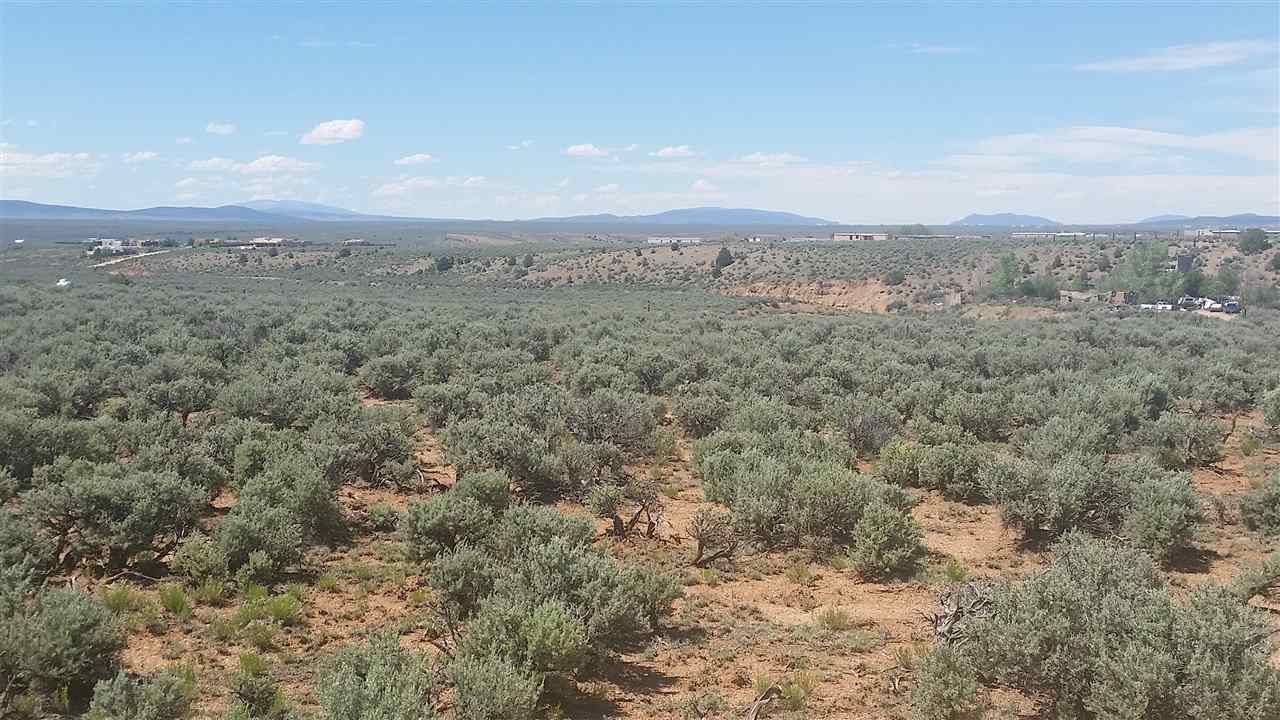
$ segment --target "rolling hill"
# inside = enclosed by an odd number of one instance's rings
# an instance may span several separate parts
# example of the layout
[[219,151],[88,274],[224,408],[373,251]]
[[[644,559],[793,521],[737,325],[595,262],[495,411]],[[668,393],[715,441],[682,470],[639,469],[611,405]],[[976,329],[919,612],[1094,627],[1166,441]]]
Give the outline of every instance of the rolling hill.
[[837,225],[833,221],[786,212],[741,208],[699,207],[697,208],[675,209],[653,214],[623,216],[612,214],[601,214],[537,218],[530,222],[586,223],[595,224],[644,225]]
[[1269,226],[1280,225],[1280,216],[1269,216],[1252,213],[1243,213],[1226,216],[1216,216],[1204,215],[1200,216],[1168,215],[1157,216],[1139,221],[1138,225],[1211,226],[1226,225],[1245,227],[1250,226]]
[[950,223],[951,226],[992,226],[1015,227],[1043,227],[1060,225],[1061,223],[1050,219],[1038,216],[1009,213],[999,213],[997,214],[971,214],[959,220]]
[[131,210],[116,210],[45,204],[16,200],[0,200],[0,219],[40,220],[131,220],[202,221],[277,223],[297,222],[297,218],[265,212],[242,206],[230,205],[215,207],[175,207],[165,206]]

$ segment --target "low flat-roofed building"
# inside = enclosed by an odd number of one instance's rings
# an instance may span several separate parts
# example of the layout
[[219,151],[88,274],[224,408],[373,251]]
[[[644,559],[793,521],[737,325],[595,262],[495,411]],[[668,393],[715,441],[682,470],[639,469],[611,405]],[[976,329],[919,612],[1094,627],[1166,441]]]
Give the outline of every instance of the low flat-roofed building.
[[888,233],[878,232],[834,232],[831,237],[832,241],[840,242],[857,241],[880,241],[888,239]]
[[700,244],[704,242],[703,238],[699,237],[658,236],[654,236],[647,239],[647,243],[653,245],[693,245]]

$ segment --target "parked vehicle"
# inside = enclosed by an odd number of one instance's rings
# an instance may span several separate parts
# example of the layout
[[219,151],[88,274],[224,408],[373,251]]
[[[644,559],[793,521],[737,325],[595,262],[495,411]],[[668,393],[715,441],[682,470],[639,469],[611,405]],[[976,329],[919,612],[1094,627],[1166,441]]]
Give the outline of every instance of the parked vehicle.
[[1233,314],[1240,312],[1241,308],[1239,301],[1229,300],[1223,304],[1223,312]]
[[1209,299],[1204,305],[1204,309],[1210,312],[1224,312],[1224,304]]

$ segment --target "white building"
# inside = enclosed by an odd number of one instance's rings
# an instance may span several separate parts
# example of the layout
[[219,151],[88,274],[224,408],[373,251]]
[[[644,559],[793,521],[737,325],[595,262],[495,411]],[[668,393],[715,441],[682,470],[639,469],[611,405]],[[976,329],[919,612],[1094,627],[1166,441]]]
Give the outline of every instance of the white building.
[[695,245],[703,243],[703,238],[699,237],[652,236],[647,239],[647,243],[651,245]]
[[836,242],[859,241],[879,241],[888,240],[888,233],[860,232],[853,232],[841,233],[837,232],[832,234],[831,239]]

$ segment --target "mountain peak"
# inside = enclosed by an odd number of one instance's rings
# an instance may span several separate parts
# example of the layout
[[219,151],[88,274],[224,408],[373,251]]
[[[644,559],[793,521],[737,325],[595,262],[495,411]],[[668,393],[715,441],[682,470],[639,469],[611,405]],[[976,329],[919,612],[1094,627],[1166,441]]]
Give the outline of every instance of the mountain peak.
[[1017,227],[1043,227],[1061,225],[1059,222],[1039,216],[1010,213],[999,213],[995,214],[972,214],[949,224],[953,226],[994,226]]

